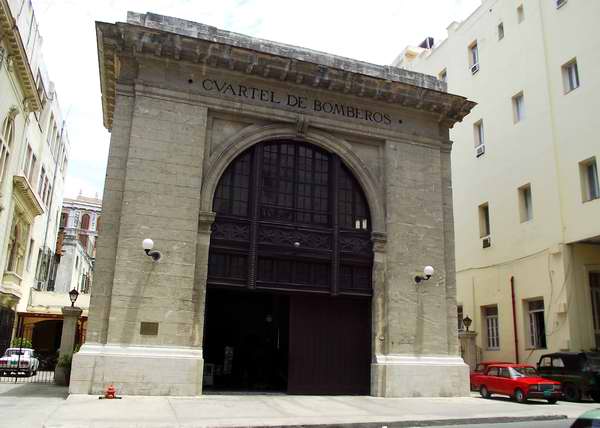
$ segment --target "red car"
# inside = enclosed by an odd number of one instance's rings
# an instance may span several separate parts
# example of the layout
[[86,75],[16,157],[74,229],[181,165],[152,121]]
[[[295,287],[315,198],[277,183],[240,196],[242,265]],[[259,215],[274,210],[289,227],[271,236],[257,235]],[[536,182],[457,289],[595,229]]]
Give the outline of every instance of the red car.
[[520,364],[491,364],[484,375],[480,375],[477,379],[481,396],[484,398],[490,398],[492,394],[497,394],[510,396],[520,403],[526,402],[530,398],[535,398],[546,399],[549,403],[554,404],[562,395],[561,387],[560,383],[552,380],[540,377],[533,366]]
[[484,361],[479,363],[478,363],[474,371],[470,373],[470,387],[472,391],[479,391],[480,387],[479,377],[485,374],[489,365],[498,364],[513,364],[505,361]]

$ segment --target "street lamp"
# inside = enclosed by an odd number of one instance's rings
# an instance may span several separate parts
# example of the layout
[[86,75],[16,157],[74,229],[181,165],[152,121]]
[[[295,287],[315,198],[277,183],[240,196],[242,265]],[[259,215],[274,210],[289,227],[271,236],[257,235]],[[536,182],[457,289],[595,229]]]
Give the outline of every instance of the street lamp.
[[74,307],[74,305],[79,295],[79,292],[74,288],[69,292],[69,296],[71,303],[71,307]]
[[472,321],[467,315],[462,321],[464,326],[465,326],[467,333],[469,330],[469,328],[472,322]]
[[418,284],[422,281],[424,281],[429,280],[434,273],[434,268],[431,266],[426,266],[423,271],[423,276],[417,275],[414,279],[417,284]]

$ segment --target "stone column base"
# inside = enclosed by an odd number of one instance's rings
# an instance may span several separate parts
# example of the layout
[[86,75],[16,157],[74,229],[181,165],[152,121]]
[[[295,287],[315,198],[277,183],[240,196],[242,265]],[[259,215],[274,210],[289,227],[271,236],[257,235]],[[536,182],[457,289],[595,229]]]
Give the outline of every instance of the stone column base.
[[185,347],[129,346],[95,344],[85,343],[73,357],[69,393],[74,394],[102,394],[108,385],[114,384],[118,395],[192,396],[196,396],[202,394],[203,364],[202,349]]
[[393,354],[391,355],[376,355],[376,362],[371,365],[371,395],[383,397],[446,397],[469,396],[469,368],[459,356],[418,356]]

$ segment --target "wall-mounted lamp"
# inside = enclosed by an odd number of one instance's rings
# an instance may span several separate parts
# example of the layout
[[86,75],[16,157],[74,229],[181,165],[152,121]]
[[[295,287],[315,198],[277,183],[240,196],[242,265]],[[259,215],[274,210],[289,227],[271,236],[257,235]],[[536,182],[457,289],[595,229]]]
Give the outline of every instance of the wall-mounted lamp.
[[158,262],[161,258],[162,256],[161,252],[157,250],[153,250],[154,244],[153,240],[148,238],[143,240],[143,248],[147,255],[151,257],[153,257],[152,258],[154,262]]
[[464,326],[465,326],[467,332],[469,331],[469,327],[470,327],[472,323],[472,319],[470,319],[467,315],[462,321]]
[[434,268],[431,266],[426,266],[423,271],[424,276],[422,276],[418,275],[414,277],[416,283],[418,284],[422,281],[424,281],[429,280],[434,273]]

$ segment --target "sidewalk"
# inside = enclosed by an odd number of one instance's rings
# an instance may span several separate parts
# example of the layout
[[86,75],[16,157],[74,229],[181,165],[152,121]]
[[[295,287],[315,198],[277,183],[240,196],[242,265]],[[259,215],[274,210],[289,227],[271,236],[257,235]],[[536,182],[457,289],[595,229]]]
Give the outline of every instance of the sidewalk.
[[388,427],[440,425],[443,420],[444,424],[489,421],[518,421],[549,418],[575,418],[586,411],[600,406],[594,403],[560,403],[552,406],[541,401],[523,405],[501,398],[486,400],[475,396],[467,398],[418,398],[398,399],[366,397],[319,396],[257,395],[208,395],[196,398],[152,397],[127,396],[120,400],[99,400],[97,396],[73,395],[64,400],[61,395],[65,390],[60,390],[52,397],[40,393],[35,397],[0,391],[0,411],[2,416],[0,425],[14,427],[18,426],[58,428],[103,427],[228,427],[320,425],[333,424],[337,426],[359,424],[363,427]]

